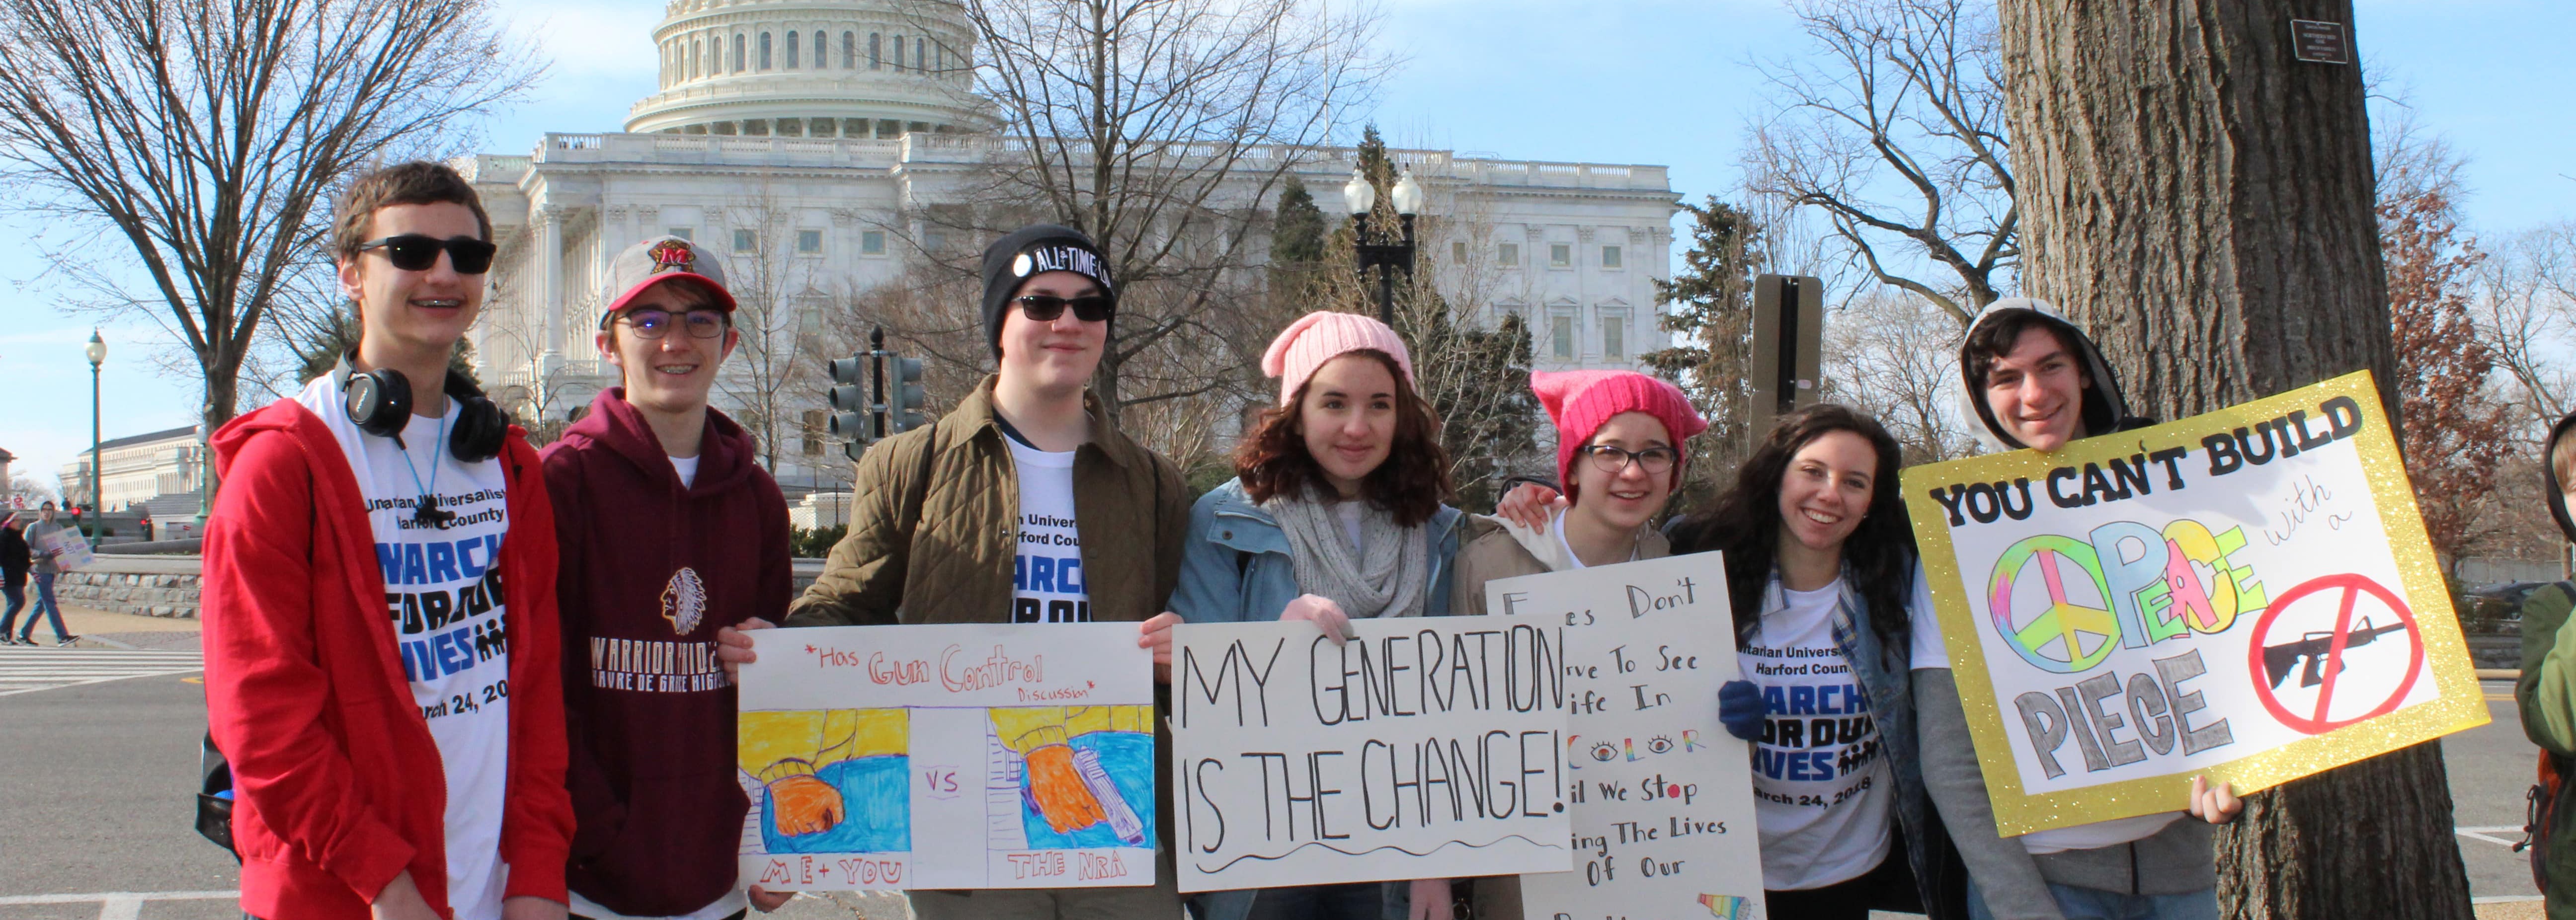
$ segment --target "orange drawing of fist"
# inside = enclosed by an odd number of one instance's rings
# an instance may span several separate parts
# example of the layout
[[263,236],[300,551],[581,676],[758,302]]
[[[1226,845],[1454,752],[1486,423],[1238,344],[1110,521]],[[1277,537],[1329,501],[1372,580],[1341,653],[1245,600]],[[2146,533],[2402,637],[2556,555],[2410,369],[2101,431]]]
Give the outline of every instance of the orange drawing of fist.
[[838,789],[814,776],[794,774],[769,783],[768,788],[775,807],[775,825],[780,832],[790,835],[802,835],[828,830],[840,823],[845,813],[844,803]]
[[1055,832],[1066,833],[1107,821],[1106,814],[1073,764],[1071,748],[1063,743],[1037,747],[1027,754],[1027,783],[1041,813]]

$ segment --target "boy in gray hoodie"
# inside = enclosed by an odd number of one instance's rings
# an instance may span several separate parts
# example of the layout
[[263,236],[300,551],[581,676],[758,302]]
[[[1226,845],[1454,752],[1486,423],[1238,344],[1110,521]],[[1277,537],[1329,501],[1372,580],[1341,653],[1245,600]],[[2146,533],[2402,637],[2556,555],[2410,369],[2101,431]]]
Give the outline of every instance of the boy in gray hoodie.
[[[2211,825],[2233,819],[2239,806],[2226,784],[2196,795],[2188,809],[2003,837],[1999,833],[1938,622],[1927,615],[1913,623],[1912,669],[1918,737],[1925,783],[1971,874],[1971,917],[2034,920],[2152,917],[2156,920],[2214,920],[2218,915]],[[2045,301],[2011,297],[1990,303],[1970,326],[1960,349],[1960,406],[1985,451],[2024,449],[2053,453],[2076,439],[2144,427],[2153,420],[2129,416],[2118,382],[2093,342]]]

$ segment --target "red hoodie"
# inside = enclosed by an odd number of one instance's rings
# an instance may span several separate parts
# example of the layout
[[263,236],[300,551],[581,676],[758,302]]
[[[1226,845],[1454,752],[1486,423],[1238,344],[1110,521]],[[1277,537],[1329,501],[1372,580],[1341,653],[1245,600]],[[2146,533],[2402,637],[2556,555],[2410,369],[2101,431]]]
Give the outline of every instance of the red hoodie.
[[[245,912],[276,920],[367,920],[370,900],[406,868],[424,900],[448,918],[442,760],[400,662],[369,521],[348,461],[324,421],[293,400],[282,400],[226,424],[212,439],[221,487],[204,537],[203,636],[210,732],[231,765],[236,795],[233,825]],[[510,867],[504,896],[566,901],[563,873],[574,817],[563,783],[565,757],[556,630],[553,516],[535,454],[514,426],[501,457],[511,535],[500,551],[510,651],[509,774],[499,851]]]
[[716,630],[755,616],[781,622],[793,589],[785,502],[773,479],[756,464],[753,438],[721,412],[709,410],[694,483],[685,489],[660,443],[619,387],[598,395],[589,413],[543,452],[543,466],[559,525],[564,684],[571,753],[569,779],[579,827],[567,876],[571,888],[600,906],[627,916],[679,916],[704,908],[733,889],[748,803],[736,767],[736,691],[714,658]]

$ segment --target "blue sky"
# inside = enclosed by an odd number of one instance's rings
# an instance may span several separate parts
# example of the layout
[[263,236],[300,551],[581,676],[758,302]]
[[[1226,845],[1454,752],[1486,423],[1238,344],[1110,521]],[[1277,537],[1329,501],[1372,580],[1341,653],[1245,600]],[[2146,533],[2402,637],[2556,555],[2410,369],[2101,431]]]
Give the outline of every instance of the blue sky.
[[[1761,83],[1744,62],[1800,53],[1804,46],[1787,11],[1777,3],[1738,0],[1388,0],[1382,44],[1408,61],[1384,89],[1375,119],[1392,142],[1521,159],[1668,165],[1674,188],[1690,200],[1728,192],[1738,179],[1737,155],[1745,124],[1761,105]],[[2468,156],[2466,210],[2472,229],[2490,236],[2576,215],[2576,59],[2563,49],[2576,30],[2576,4],[2538,0],[2359,0],[2354,31],[2357,45],[2391,88],[2402,89],[2419,122]],[[503,14],[553,61],[551,76],[535,98],[487,121],[481,150],[525,152],[543,132],[617,131],[630,104],[653,89],[649,34],[663,6],[651,0],[504,0]],[[0,317],[0,447],[20,456],[16,469],[47,479],[89,443],[86,366],[79,352],[93,321],[52,307],[61,292],[36,277],[42,266],[24,253],[0,255],[0,277],[12,284]],[[111,355],[102,377],[106,438],[190,424],[200,397],[190,374],[163,373],[150,359],[171,339],[148,320],[108,326]],[[26,219],[0,216],[0,225],[24,234]]]

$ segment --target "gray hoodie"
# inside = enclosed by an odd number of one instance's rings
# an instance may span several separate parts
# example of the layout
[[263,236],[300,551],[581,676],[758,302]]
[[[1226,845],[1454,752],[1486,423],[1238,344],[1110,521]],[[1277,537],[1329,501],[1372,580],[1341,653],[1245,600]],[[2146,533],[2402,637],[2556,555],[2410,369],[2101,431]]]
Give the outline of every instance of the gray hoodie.
[[[2000,920],[2064,920],[2046,884],[2146,895],[2184,894],[2212,889],[2216,884],[2211,826],[2186,814],[2141,839],[2094,848],[2031,854],[2020,837],[2000,837],[1952,672],[1945,664],[1918,660],[1912,676],[1925,783],[1992,915]],[[2088,436],[2137,428],[2151,422],[2130,416],[2118,383],[2093,340],[2044,301],[2028,298],[2005,298],[1988,305],[1970,326],[1970,332],[1999,317],[2016,313],[2037,316],[2066,332],[2078,345],[2093,385],[2085,390],[2082,411]],[[1972,375],[1963,336],[1957,396],[1980,444],[1988,453],[2024,447],[1998,424],[1984,403],[1982,375]],[[2084,827],[2112,830],[2109,823]]]

